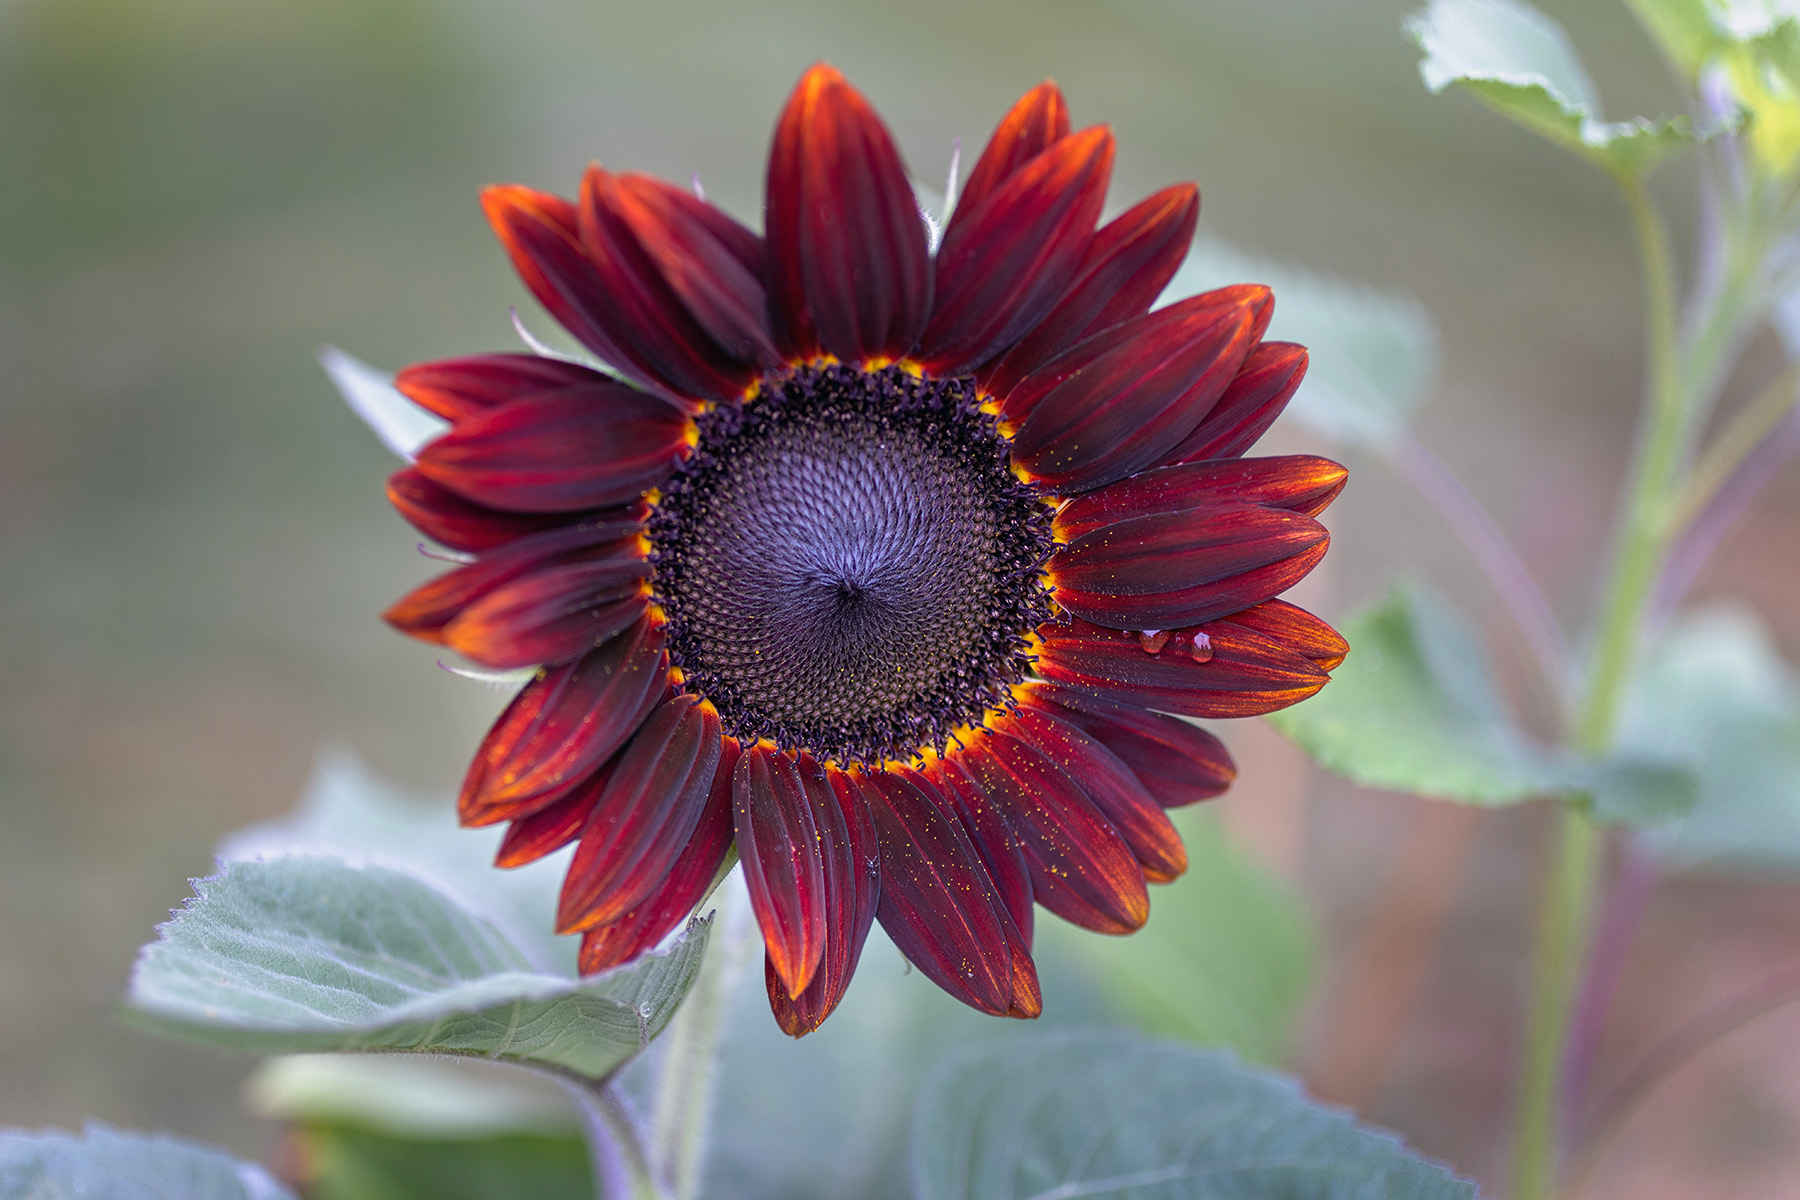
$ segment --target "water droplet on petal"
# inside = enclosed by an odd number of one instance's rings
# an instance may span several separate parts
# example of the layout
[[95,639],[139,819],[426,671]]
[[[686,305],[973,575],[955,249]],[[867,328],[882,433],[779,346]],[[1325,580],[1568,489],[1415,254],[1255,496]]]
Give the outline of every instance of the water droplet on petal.
[[1152,655],[1160,653],[1171,637],[1171,631],[1163,630],[1142,630],[1138,635],[1140,645],[1145,652]]
[[1190,652],[1191,658],[1197,662],[1205,662],[1210,660],[1214,653],[1209,635],[1203,632],[1198,632],[1194,636]]

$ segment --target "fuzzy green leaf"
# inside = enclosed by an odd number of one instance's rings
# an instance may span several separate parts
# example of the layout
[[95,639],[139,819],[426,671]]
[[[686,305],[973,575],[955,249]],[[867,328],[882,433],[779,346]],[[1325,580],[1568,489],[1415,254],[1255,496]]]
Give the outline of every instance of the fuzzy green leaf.
[[1472,1200],[1475,1186],[1407,1150],[1396,1136],[1357,1124],[1348,1114],[1311,1103],[1291,1079],[1244,1067],[1222,1053],[1122,1034],[1024,1036],[955,1057],[926,1085],[915,1109],[911,1159],[914,1200],[1049,1200],[1053,1197],[1116,1200],[1285,1200],[1304,1196],[1309,1200]]
[[1544,796],[1571,796],[1589,804],[1596,819],[1610,823],[1657,824],[1677,817],[1697,800],[1699,786],[1689,767],[1652,747],[1636,748],[1618,758],[1594,763],[1536,741],[1515,724],[1498,693],[1489,664],[1477,638],[1455,613],[1425,592],[1400,587],[1381,603],[1352,616],[1340,626],[1353,650],[1322,693],[1267,719],[1325,768],[1361,784],[1486,806],[1506,805]]
[[490,920],[473,912],[441,889],[404,870],[316,854],[226,864],[219,875],[196,882],[196,895],[140,954],[129,992],[130,1011],[140,1022],[175,1035],[220,1046],[267,1052],[382,1049],[480,1056],[601,1078],[631,1058],[662,1030],[694,981],[703,955],[710,922],[698,921],[667,953],[647,955],[629,966],[581,981],[543,972]]
[[1675,756],[1700,778],[1700,799],[1687,818],[1654,839],[1674,867],[1706,863],[1785,872],[1800,870],[1800,686],[1792,669],[1781,659],[1766,629],[1753,614],[1737,608],[1717,608],[1690,616],[1666,631],[1650,649],[1624,716],[1621,740],[1626,747]]
[[1346,445],[1380,447],[1403,433],[1437,368],[1437,331],[1422,306],[1410,298],[1361,287],[1247,255],[1214,238],[1199,239],[1158,303],[1165,303],[1229,284],[1253,282],[1271,286],[1277,299],[1268,338],[1302,343],[1310,351],[1307,375],[1286,413]]
[[468,830],[457,824],[454,796],[412,794],[379,777],[346,748],[334,747],[322,750],[294,811],[285,816],[238,831],[223,841],[217,852],[221,859],[235,860],[314,851],[351,859],[373,858],[405,868],[471,907],[500,921],[512,940],[538,967],[552,974],[574,975],[578,939],[553,934],[557,899],[573,846],[522,867],[502,870],[491,865],[505,830],[502,825]]
[[1340,626],[1353,651],[1317,696],[1267,719],[1324,767],[1361,784],[1484,805],[1509,804],[1560,790],[1568,781],[1549,751],[1525,736],[1507,716],[1478,641],[1453,613],[1425,593],[1399,588],[1384,601],[1351,617]]
[[241,1200],[294,1200],[293,1195],[260,1167],[240,1161],[211,1148],[162,1134],[150,1135],[119,1131],[92,1123],[78,1136],[58,1131],[0,1130],[0,1200]]
[[1518,0],[1435,0],[1407,20],[1406,30],[1424,53],[1419,69],[1427,88],[1435,93],[1457,83],[1491,108],[1560,145],[1615,171],[1643,172],[1670,151],[1695,140],[1686,117],[1609,123],[1602,120],[1599,100],[1591,80],[1563,30],[1547,16]]

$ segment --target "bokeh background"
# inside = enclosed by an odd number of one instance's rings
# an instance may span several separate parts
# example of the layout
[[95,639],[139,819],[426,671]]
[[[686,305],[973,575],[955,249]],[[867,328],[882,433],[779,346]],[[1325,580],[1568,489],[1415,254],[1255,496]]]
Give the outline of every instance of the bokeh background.
[[[288,809],[322,744],[345,744],[409,787],[447,791],[502,696],[446,674],[375,615],[432,568],[380,495],[391,460],[341,404],[313,359],[327,341],[381,366],[515,344],[508,305],[546,332],[482,223],[475,190],[502,179],[569,191],[587,160],[704,181],[710,197],[757,225],[764,156],[777,107],[805,65],[828,57],[880,106],[921,179],[941,179],[954,137],[974,154],[1006,104],[1046,75],[1065,87],[1078,124],[1110,121],[1120,138],[1113,208],[1178,178],[1200,180],[1208,228],[1261,255],[1418,296],[1440,326],[1444,359],[1422,435],[1473,483],[1571,619],[1586,609],[1636,406],[1639,320],[1631,252],[1616,201],[1601,176],[1458,96],[1427,96],[1392,0],[917,0],[907,5],[769,0],[635,4],[545,0],[0,0],[0,1125],[76,1125],[85,1117],[184,1133],[264,1156],[275,1133],[239,1102],[248,1060],[153,1040],[115,1016],[134,950],[184,897],[223,833]],[[1262,726],[1225,729],[1245,774],[1221,809],[1232,834],[1307,896],[1326,954],[1290,1063],[1316,1087],[1498,1188],[1504,1181],[1507,1102],[1540,812],[1474,815],[1324,780]],[[1800,1197],[1800,1005],[1723,1039],[1654,1096],[1603,1162],[1593,1196]],[[1690,876],[1666,882],[1653,897],[1601,1055],[1603,1081],[1696,1008],[1800,959],[1800,889],[1777,880]],[[1302,599],[1332,616],[1373,596],[1397,573],[1427,578],[1486,618],[1500,652],[1508,636],[1433,515],[1374,463],[1351,456],[1352,487],[1331,513],[1335,550]],[[1792,470],[1716,556],[1701,593],[1747,596],[1800,658],[1800,474]],[[1678,101],[1649,44],[1620,4],[1543,0],[1583,49],[1613,116],[1671,111]],[[1657,180],[1671,213],[1688,214],[1692,181],[1678,166]],[[1291,429],[1272,448],[1332,450]]]

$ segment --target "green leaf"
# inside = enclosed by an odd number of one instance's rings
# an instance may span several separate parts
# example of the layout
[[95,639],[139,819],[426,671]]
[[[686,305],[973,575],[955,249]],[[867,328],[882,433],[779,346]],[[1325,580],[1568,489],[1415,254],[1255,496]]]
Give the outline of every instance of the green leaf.
[[1458,83],[1495,111],[1614,171],[1642,172],[1671,150],[1695,140],[1686,117],[1609,123],[1602,120],[1596,90],[1562,28],[1538,10],[1517,0],[1435,0],[1407,20],[1405,29],[1425,54],[1419,67],[1425,84],[1434,93]]
[[150,1135],[118,1131],[90,1123],[79,1137],[58,1131],[33,1132],[0,1129],[0,1200],[249,1200],[294,1200],[293,1194],[257,1166],[239,1161],[211,1148],[162,1134]]
[[1687,766],[1652,747],[1635,748],[1617,759],[1595,764],[1535,740],[1518,727],[1505,708],[1478,639],[1456,614],[1425,592],[1401,587],[1380,603],[1352,616],[1340,626],[1353,650],[1323,692],[1267,719],[1325,768],[1364,785],[1489,806],[1554,795],[1586,798],[1599,821],[1651,824],[1673,819],[1698,799],[1698,784]]
[[1354,615],[1339,626],[1353,649],[1325,689],[1311,699],[1267,719],[1327,769],[1361,784],[1484,805],[1508,804],[1560,790],[1568,781],[1551,753],[1530,740],[1507,716],[1478,641],[1454,614],[1426,593],[1400,588],[1379,604]]
[[392,386],[392,375],[378,370],[329,344],[319,352],[320,362],[349,407],[367,425],[390,452],[409,462],[415,459],[422,446],[446,431],[449,423],[415,404]]
[[1073,1034],[1018,1038],[954,1058],[927,1084],[915,1108],[911,1160],[915,1200],[1049,1200],[1053,1197],[1119,1200],[1286,1200],[1304,1196],[1309,1200],[1472,1200],[1477,1189],[1439,1165],[1408,1152],[1395,1136],[1357,1124],[1349,1115],[1310,1103],[1291,1079],[1245,1068],[1224,1054],[1122,1034]]
[[520,868],[501,870],[492,865],[505,827],[465,829],[456,822],[454,797],[417,795],[401,789],[375,775],[349,750],[335,746],[321,752],[293,813],[240,831],[225,839],[217,852],[222,859],[249,859],[303,851],[318,851],[352,859],[375,857],[421,876],[476,910],[500,918],[515,944],[555,974],[574,975],[578,939],[554,935],[556,903],[573,846]]
[[196,895],[140,954],[128,993],[132,1014],[151,1027],[208,1044],[267,1052],[381,1049],[482,1056],[601,1079],[635,1055],[662,1030],[694,981],[703,955],[710,922],[697,920],[667,953],[648,955],[623,968],[581,981],[544,972],[498,926],[415,874],[379,864],[356,865],[317,854],[226,864],[219,875],[196,883]]
[[1272,287],[1277,299],[1268,337],[1307,345],[1310,359],[1307,375],[1286,413],[1336,440],[1351,445],[1381,447],[1403,433],[1437,368],[1437,331],[1422,306],[1410,298],[1361,287],[1249,256],[1214,238],[1201,238],[1159,300],[1161,304],[1229,284],[1255,281]]
[[412,1140],[354,1127],[308,1126],[301,1132],[312,1174],[307,1187],[308,1200],[591,1200],[595,1195],[587,1152],[579,1137],[517,1134],[469,1140]]
[[1700,797],[1689,817],[1652,839],[1673,867],[1706,864],[1789,872],[1800,869],[1800,686],[1792,669],[1781,659],[1765,627],[1750,611],[1722,606],[1688,616],[1664,632],[1648,650],[1622,720],[1621,742],[1628,748],[1674,756],[1700,777]]
[[1177,882],[1153,890],[1149,924],[1129,938],[1104,938],[1058,922],[1044,921],[1039,943],[1086,965],[1097,986],[1142,1030],[1226,1048],[1258,1061],[1273,1062],[1282,1058],[1312,975],[1315,945],[1308,913],[1298,897],[1226,841],[1213,815],[1195,808],[1172,813],[1187,849],[1190,869]]

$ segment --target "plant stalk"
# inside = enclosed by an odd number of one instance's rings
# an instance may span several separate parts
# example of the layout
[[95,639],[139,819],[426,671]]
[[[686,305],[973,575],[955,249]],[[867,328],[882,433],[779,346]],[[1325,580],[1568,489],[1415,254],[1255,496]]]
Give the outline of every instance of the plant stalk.
[[637,1120],[625,1101],[607,1081],[562,1080],[576,1100],[582,1119],[598,1200],[667,1200],[654,1177]]
[[728,887],[712,894],[719,898],[717,932],[693,988],[664,1033],[662,1058],[651,1121],[649,1161],[671,1200],[693,1200],[699,1194],[706,1138],[717,1074],[719,1042],[733,989],[760,938],[741,887]]
[[[1611,571],[1601,607],[1596,648],[1584,698],[1574,717],[1570,740],[1579,752],[1597,757],[1610,749],[1651,593],[1669,540],[1675,481],[1681,469],[1692,413],[1677,342],[1674,267],[1666,233],[1636,175],[1620,178],[1643,270],[1646,298],[1646,392]],[[1557,809],[1554,845],[1535,926],[1529,1011],[1514,1129],[1514,1200],[1550,1200],[1563,1156],[1562,1067],[1588,942],[1603,845],[1599,831],[1580,808],[1566,802]],[[1706,339],[1709,346],[1726,339],[1717,334]]]

